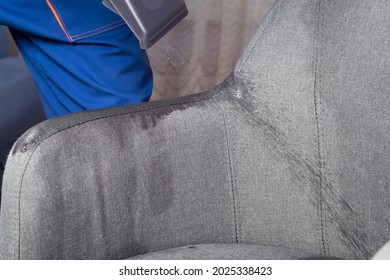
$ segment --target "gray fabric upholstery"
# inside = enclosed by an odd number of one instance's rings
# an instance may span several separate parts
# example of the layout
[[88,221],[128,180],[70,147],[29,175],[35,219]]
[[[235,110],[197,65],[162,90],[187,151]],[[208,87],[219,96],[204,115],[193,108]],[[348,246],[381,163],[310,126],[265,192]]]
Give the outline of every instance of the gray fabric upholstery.
[[82,113],[47,121],[29,130],[14,146],[6,168],[0,218],[0,256],[4,259],[121,259],[191,244],[252,244],[304,252],[309,255],[353,259],[369,259],[390,237],[389,198],[390,96],[389,73],[390,65],[388,27],[390,23],[390,2],[383,0],[340,1],[280,0],[259,27],[244,55],[235,69],[225,82],[209,92],[168,101]]
[[203,245],[192,245],[155,252],[130,258],[130,260],[286,260],[309,259],[316,259],[321,257],[311,255],[304,252],[275,247],[268,247],[256,245],[236,244],[205,244]]

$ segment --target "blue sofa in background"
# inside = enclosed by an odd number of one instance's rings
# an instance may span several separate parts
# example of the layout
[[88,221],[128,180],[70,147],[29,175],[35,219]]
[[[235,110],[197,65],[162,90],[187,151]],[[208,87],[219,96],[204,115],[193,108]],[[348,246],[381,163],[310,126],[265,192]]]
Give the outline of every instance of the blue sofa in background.
[[10,37],[8,31],[5,27],[0,26],[0,190],[6,160],[10,149],[15,141],[28,129],[34,125],[44,120],[45,116],[39,99],[38,92],[33,79],[28,69],[23,60],[19,57],[12,56],[12,49],[9,41]]

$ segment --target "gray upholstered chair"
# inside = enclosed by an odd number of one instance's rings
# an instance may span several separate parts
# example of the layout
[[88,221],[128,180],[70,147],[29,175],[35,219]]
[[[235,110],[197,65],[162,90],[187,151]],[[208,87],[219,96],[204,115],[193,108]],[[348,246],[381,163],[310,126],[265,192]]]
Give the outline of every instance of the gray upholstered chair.
[[143,259],[190,258],[279,259],[325,258],[370,259],[390,238],[390,35],[390,2],[382,0],[279,0],[258,29],[241,60],[226,81],[211,91],[173,100],[76,114],[47,121],[29,130],[14,146],[6,168],[0,218],[0,256],[6,259],[112,259],[136,258]]
[[8,41],[9,37],[8,33],[5,27],[0,26],[0,192],[3,172],[7,156],[14,142],[28,129],[34,125],[44,120],[45,118],[34,81],[27,67],[21,58],[11,56],[12,52]]

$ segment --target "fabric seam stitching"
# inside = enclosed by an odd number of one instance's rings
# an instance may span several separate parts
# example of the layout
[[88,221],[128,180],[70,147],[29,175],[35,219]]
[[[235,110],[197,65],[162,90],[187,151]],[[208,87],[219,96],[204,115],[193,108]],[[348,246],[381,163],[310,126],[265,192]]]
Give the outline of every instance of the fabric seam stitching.
[[127,24],[124,22],[122,22],[108,28],[102,29],[104,30],[97,31],[91,34],[86,35],[77,37],[78,38],[73,37],[75,41],[76,40],[79,40],[89,38],[93,36],[95,36],[109,31],[124,25]]
[[317,9],[317,18],[316,39],[317,37],[316,48],[315,70],[314,79],[314,91],[313,95],[314,99],[315,121],[316,125],[316,134],[317,150],[318,166],[319,170],[317,175],[319,178],[319,189],[318,193],[319,197],[318,208],[320,219],[320,232],[321,238],[320,242],[322,249],[323,256],[327,256],[325,233],[324,208],[324,199],[323,188],[324,184],[323,167],[323,161],[321,143],[321,124],[320,107],[321,103],[320,98],[322,78],[321,73],[322,62],[321,58],[322,40],[323,23],[321,13],[321,0],[318,0]]
[[46,0],[46,2],[49,8],[54,15],[55,19],[58,19],[56,18],[57,16],[60,21],[59,24],[61,29],[62,29],[66,36],[69,42],[72,42],[72,37],[67,30],[63,20],[61,16],[58,12],[56,7],[53,4],[51,0]]
[[[53,14],[54,12],[54,17],[58,16],[60,22],[58,22],[61,28],[65,34],[69,42],[73,43],[74,41],[91,37],[111,30],[126,24],[122,19],[114,21],[103,26],[95,28],[91,30],[80,33],[73,35],[70,34],[67,29],[63,19],[62,18],[55,5],[56,4],[53,4],[51,0],[46,0],[46,2],[52,12]],[[53,7],[54,11],[50,8]]]
[[[324,148],[325,150],[325,128],[323,118],[326,115],[323,108],[322,104],[323,82],[323,71],[322,73],[323,65],[323,55],[320,58],[320,73],[319,71],[320,76],[319,85],[320,93],[318,97],[319,99],[319,112],[320,132],[322,147],[321,146],[322,172],[323,180],[322,193],[322,197],[323,223],[323,228],[324,250],[326,253],[326,255],[329,255],[329,246],[327,238],[327,222],[325,214],[326,209],[325,206],[326,205],[325,201],[326,197],[325,196],[328,185],[326,162]],[[325,21],[325,17],[323,11],[320,15],[321,23],[321,34],[320,48],[321,54],[324,47]],[[324,5],[327,3],[321,2],[322,11],[324,10]]]
[[259,34],[257,39],[256,40],[248,53],[246,58],[241,65],[240,69],[237,70],[237,73],[240,73],[249,59],[253,52],[255,47],[262,36],[267,30],[269,25],[271,21],[275,20],[275,18],[285,0],[280,0],[282,1],[278,3],[278,6],[268,20],[263,29]]
[[227,158],[230,174],[230,184],[232,195],[233,209],[234,229],[235,237],[235,241],[236,243],[240,243],[240,233],[238,219],[238,196],[237,198],[238,193],[236,189],[235,190],[234,178],[232,160],[232,152],[230,148],[230,143],[228,133],[228,121],[221,105],[220,108],[222,113],[225,132],[226,141],[227,153]]
[[94,34],[94,32],[99,32],[105,29],[106,28],[110,28],[114,25],[119,23],[123,24],[125,22],[122,20],[118,20],[107,24],[103,26],[98,27],[91,30],[79,33],[71,36],[72,38],[76,38],[80,36],[85,35],[87,36],[91,34],[90,33]]

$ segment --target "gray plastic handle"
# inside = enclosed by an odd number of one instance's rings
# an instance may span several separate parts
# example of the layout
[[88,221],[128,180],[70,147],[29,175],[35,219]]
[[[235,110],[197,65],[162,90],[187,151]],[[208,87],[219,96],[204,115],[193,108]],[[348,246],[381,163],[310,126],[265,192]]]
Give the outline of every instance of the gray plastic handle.
[[188,15],[188,10],[184,0],[102,0],[104,5],[121,16],[139,40],[142,49],[148,49],[167,33],[178,23]]

